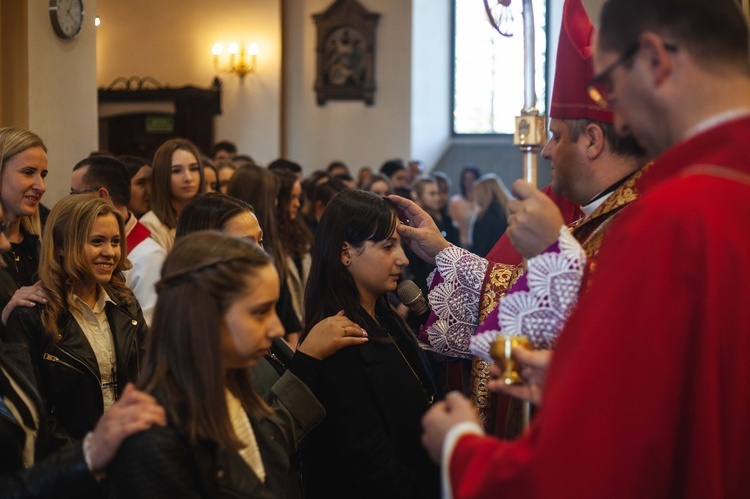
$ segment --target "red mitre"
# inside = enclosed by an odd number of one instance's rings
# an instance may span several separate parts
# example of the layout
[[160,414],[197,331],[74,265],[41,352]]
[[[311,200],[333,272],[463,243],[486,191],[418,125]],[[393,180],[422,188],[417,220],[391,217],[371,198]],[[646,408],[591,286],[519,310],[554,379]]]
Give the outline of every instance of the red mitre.
[[607,123],[613,123],[613,116],[611,112],[598,106],[588,95],[587,84],[593,76],[593,42],[594,28],[580,0],[565,0],[560,35],[557,52],[555,76],[549,115],[553,118],[562,119],[581,119],[585,118]]

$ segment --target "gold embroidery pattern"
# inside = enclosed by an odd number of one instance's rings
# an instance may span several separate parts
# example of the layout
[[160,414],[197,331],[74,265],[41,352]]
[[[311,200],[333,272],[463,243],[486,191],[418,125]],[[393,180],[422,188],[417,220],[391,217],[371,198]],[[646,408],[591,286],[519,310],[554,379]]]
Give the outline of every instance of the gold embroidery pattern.
[[598,207],[588,220],[592,220],[615,209],[631,203],[638,197],[639,193],[635,185],[644,172],[648,170],[654,161],[651,161],[633,175],[622,185],[615,190],[602,205]]
[[479,306],[478,324],[481,324],[489,313],[495,308],[500,300],[522,272],[521,266],[516,267],[504,264],[490,264],[489,274],[485,282],[484,288],[481,292],[481,302]]
[[471,383],[471,399],[477,409],[481,424],[487,434],[493,434],[496,418],[497,401],[495,395],[489,391],[488,384],[490,379],[489,374],[490,363],[476,357],[472,362]]

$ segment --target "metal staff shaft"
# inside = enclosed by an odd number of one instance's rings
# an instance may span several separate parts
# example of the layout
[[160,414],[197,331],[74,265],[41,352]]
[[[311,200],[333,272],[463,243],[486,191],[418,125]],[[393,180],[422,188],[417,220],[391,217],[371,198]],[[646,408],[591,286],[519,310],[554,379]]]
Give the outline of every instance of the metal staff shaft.
[[535,88],[535,45],[534,16],[532,4],[532,0],[523,0],[522,6],[524,38],[524,107],[521,111],[521,115],[516,118],[516,131],[514,137],[514,144],[519,145],[523,156],[523,179],[537,187],[538,154],[546,141],[546,121],[544,116],[540,116],[536,106],[537,98]]
[[[546,138],[545,121],[544,117],[540,117],[536,106],[537,98],[535,88],[535,40],[533,7],[531,0],[523,0],[524,57],[524,108],[522,112],[522,122],[524,115],[537,129],[541,127],[541,136],[537,135],[532,143],[528,145],[520,145],[523,156],[523,169],[524,179],[535,187],[537,186],[537,179],[539,144],[543,145]],[[524,429],[529,427],[531,416],[531,403],[527,401],[523,403],[522,420]]]

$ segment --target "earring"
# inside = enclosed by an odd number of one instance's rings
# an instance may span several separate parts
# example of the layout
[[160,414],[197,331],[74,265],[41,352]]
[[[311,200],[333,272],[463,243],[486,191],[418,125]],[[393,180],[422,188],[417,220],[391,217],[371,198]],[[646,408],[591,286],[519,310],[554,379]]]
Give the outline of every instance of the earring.
[[343,261],[344,266],[348,267],[349,265],[350,267],[351,261],[350,259],[345,259],[347,260]]

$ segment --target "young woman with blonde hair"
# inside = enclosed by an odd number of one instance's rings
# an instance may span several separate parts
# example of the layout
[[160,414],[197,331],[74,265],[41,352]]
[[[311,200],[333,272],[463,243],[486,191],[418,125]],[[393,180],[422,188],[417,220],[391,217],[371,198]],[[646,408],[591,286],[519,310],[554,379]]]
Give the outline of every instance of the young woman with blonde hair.
[[48,415],[56,424],[53,434],[58,444],[82,439],[92,428],[103,412],[113,405],[127,383],[137,378],[146,326],[139,304],[125,283],[123,272],[131,267],[126,255],[124,225],[113,204],[93,196],[69,196],[59,201],[50,213],[45,229],[40,259],[39,273],[43,289],[49,298],[46,305],[29,308],[17,307],[9,316],[6,334],[7,342],[25,343],[28,347]]
[[42,197],[46,190],[45,179],[48,172],[47,163],[47,149],[41,138],[33,132],[15,127],[0,128],[0,196],[4,211],[5,221],[3,230],[11,244],[11,249],[3,254],[4,265],[0,269],[0,310],[3,310],[2,321],[4,325],[10,311],[18,305],[31,306],[45,299],[38,284],[33,284],[38,281],[37,273],[39,262],[39,238],[41,231],[39,208]]

